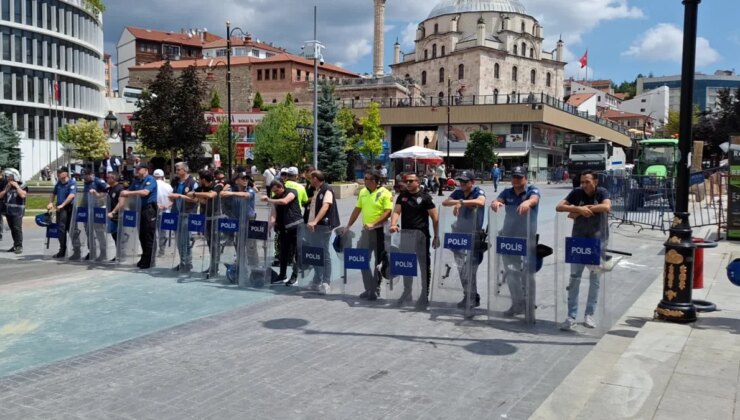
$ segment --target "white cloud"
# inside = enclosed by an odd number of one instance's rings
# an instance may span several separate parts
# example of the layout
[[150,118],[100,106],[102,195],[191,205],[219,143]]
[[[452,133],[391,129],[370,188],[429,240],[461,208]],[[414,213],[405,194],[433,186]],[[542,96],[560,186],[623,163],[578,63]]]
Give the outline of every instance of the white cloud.
[[372,53],[372,43],[367,39],[357,39],[352,41],[344,47],[344,53],[341,55],[346,58],[348,62],[353,63],[357,61],[360,58],[368,54]]
[[[622,53],[623,56],[629,56],[648,61],[669,61],[678,62],[682,61],[683,31],[674,25],[665,23],[661,23],[647,31],[634,41],[627,51]],[[720,54],[710,46],[709,41],[705,38],[697,37],[696,44],[696,65],[700,67],[714,63],[720,59]]]
[[418,25],[417,23],[411,22],[403,29],[400,41],[402,48],[406,48],[413,49],[415,44],[416,36]]

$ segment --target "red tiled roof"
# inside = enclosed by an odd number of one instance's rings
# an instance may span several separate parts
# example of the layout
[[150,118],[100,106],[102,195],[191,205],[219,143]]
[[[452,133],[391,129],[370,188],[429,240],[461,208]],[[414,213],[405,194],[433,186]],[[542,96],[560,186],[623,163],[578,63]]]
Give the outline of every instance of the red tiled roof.
[[[281,53],[266,59],[244,56],[231,57],[231,66],[253,65],[270,64],[284,62],[293,62],[303,64],[307,66],[313,66],[313,61],[302,57],[286,53]],[[200,68],[207,68],[212,62],[212,65],[225,65],[225,57],[220,57],[216,59],[207,58],[191,59],[172,61],[169,64],[175,69],[183,69],[193,65]],[[321,69],[338,73],[342,73],[347,76],[354,77],[360,77],[357,74],[343,68],[330,64],[325,64],[320,66]],[[157,61],[132,67],[128,70],[132,71],[158,69],[163,65],[165,61]]]
[[[285,50],[266,43],[254,41],[253,39],[249,38],[246,39],[238,37],[232,37],[232,47],[237,46],[243,46],[259,48],[260,49],[277,53],[281,53],[285,52]],[[222,38],[218,40],[208,43],[203,46],[204,49],[223,48],[227,47],[227,40]]]
[[647,116],[641,114],[637,114],[616,110],[605,110],[599,115],[603,118],[612,120],[619,119],[632,119],[647,118]]
[[614,93],[614,95],[613,96],[620,100],[625,100],[629,94],[627,93]]
[[577,93],[571,95],[566,103],[572,106],[577,107],[579,106],[595,95],[594,93]]
[[201,35],[197,34],[192,36],[184,33],[172,31],[168,32],[134,27],[129,26],[124,29],[128,30],[136,39],[179,45],[202,47],[206,44],[223,38],[208,32],[202,34],[204,40],[201,40]]

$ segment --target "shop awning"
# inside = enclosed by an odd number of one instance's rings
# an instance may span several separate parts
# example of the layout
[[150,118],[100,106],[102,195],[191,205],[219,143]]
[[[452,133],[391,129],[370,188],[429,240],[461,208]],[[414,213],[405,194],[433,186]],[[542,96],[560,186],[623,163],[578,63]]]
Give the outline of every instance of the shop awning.
[[526,155],[530,152],[527,150],[496,150],[495,153],[497,154],[498,158],[521,157],[527,156]]

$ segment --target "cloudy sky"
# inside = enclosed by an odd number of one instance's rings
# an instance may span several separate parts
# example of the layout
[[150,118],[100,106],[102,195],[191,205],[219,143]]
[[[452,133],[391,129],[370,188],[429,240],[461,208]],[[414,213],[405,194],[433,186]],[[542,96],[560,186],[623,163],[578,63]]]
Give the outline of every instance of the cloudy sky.
[[[372,72],[373,0],[222,0],[218,1],[186,0],[108,0],[104,17],[106,50],[115,56],[115,46],[124,27],[129,25],[153,29],[178,31],[182,28],[204,28],[224,37],[226,19],[263,42],[271,42],[297,54],[303,41],[313,38],[313,4],[319,6],[318,37],[326,46],[325,59],[359,73]],[[681,0],[521,0],[528,12],[539,20],[545,29],[545,49],[553,49],[560,35],[566,43],[567,74],[576,77],[584,77],[585,73],[577,62],[587,49],[589,54],[589,78],[608,78],[618,83],[624,80],[633,80],[638,73],[660,75],[679,74],[682,46],[683,6]],[[736,0],[710,0],[700,3],[697,49],[697,71],[712,73],[718,69],[740,69],[740,27],[736,24],[740,11],[740,2]],[[404,51],[412,51],[415,28],[431,11],[436,0],[387,0],[385,64],[392,63],[392,44],[398,39]]]

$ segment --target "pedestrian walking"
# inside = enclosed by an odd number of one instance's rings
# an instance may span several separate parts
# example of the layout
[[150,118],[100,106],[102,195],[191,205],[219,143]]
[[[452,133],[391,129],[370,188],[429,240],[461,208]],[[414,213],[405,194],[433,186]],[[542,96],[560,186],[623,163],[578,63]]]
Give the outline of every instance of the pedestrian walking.
[[491,177],[494,187],[494,192],[497,192],[498,186],[498,184],[501,178],[501,170],[499,169],[498,164],[494,164],[490,173],[491,173]]
[[[535,185],[528,183],[527,175],[522,167],[515,167],[512,171],[511,188],[505,188],[491,204],[491,209],[497,213],[503,206],[506,212],[502,230],[498,234],[505,237],[526,238],[537,237],[537,222],[540,194],[539,190]],[[534,278],[521,278],[522,272],[521,267],[523,257],[514,255],[502,255],[503,265],[506,272],[507,285],[512,299],[512,306],[504,312],[504,316],[513,316],[524,313],[526,305],[524,293],[524,281],[529,281],[531,293],[530,300],[535,301]],[[522,217],[526,217],[529,214],[529,224],[523,222]],[[535,259],[531,264],[537,264]]]
[[267,167],[263,173],[264,186],[266,190],[269,190],[270,186],[277,175],[277,172],[273,163],[269,163],[268,162]]
[[438,196],[443,196],[443,191],[447,183],[446,169],[444,163],[440,163],[435,169],[435,174],[438,181],[438,185],[439,187],[438,192]]
[[[267,195],[262,195],[261,200],[274,206],[271,215],[271,222],[277,230],[280,243],[280,251],[279,255],[280,271],[278,278],[273,283],[285,282],[288,286],[293,285],[297,280],[296,251],[297,253],[297,236],[298,226],[304,222],[298,201],[298,192],[294,189],[288,188],[280,181],[273,181],[270,187],[272,198]],[[287,268],[289,264],[292,266],[292,272],[290,278],[287,277]]]
[[[307,224],[308,230],[313,232],[317,226],[324,226],[333,229],[339,226],[340,222],[336,199],[332,189],[325,181],[325,175],[320,171],[314,170],[310,176],[310,181],[315,193],[313,198],[309,206],[307,214],[309,220]],[[325,258],[323,267],[315,267],[312,288],[323,294],[330,293],[331,274],[332,270],[331,263],[331,258]],[[328,234],[325,239],[327,241],[323,244],[323,249],[329,250],[329,238]]]
[[[128,190],[121,191],[120,196],[124,198],[129,197],[139,197],[141,201],[139,228],[139,238],[142,250],[141,258],[137,263],[137,267],[141,269],[147,269],[151,267],[157,217],[157,181],[149,174],[147,165],[140,165],[135,168],[136,176]],[[115,212],[117,212],[125,204],[121,200]]]
[[12,168],[4,169],[5,187],[0,192],[0,200],[3,204],[4,212],[13,241],[13,246],[6,252],[12,252],[20,255],[23,251],[23,217],[25,213],[25,203],[28,192],[28,188],[21,178],[19,171]]
[[[417,175],[413,173],[407,173],[404,177],[406,188],[397,197],[391,219],[390,233],[396,233],[402,230],[419,230],[425,238],[424,248],[426,255],[425,266],[420,267],[422,282],[421,294],[416,304],[417,310],[424,310],[428,307],[429,290],[431,275],[431,254],[430,247],[437,249],[440,243],[439,238],[439,223],[437,210],[430,194],[420,188],[420,181]],[[411,299],[413,278],[404,278],[404,287],[403,294],[396,303],[400,306]],[[429,221],[432,220],[433,240],[430,236]]]
[[[608,239],[608,227],[605,216],[611,209],[611,202],[608,190],[598,186],[598,179],[594,172],[589,169],[580,173],[580,187],[572,190],[565,199],[560,201],[556,207],[556,211],[568,213],[568,217],[574,220],[572,233],[573,237],[601,239],[603,245]],[[578,309],[578,300],[581,278],[586,265],[581,264],[571,264],[568,291],[568,314],[560,329],[569,331],[575,328]],[[599,274],[595,269],[589,266],[589,288],[584,318],[584,326],[595,329],[596,325],[594,318],[600,284]],[[602,246],[602,257],[604,251]]]
[[[59,234],[58,238],[60,247],[58,253],[52,257],[59,259],[65,258],[67,249],[67,233],[70,227],[73,214],[72,203],[74,202],[77,192],[77,186],[76,181],[69,176],[69,169],[61,166],[57,172],[57,182],[50,197],[47,207],[49,211],[56,209],[56,218]],[[78,243],[77,250],[77,254],[70,259],[80,259]]]
[[[356,205],[347,224],[341,231],[342,237],[361,215],[362,219],[363,229],[359,242],[358,247],[367,249],[374,254],[376,262],[380,264],[386,260],[385,232],[393,207],[393,194],[380,184],[381,180],[380,173],[376,170],[372,170],[365,173],[364,177],[365,187],[360,191]],[[372,301],[377,300],[379,292],[380,278],[369,272],[362,270],[365,291],[359,296]]]
[[[453,214],[457,219],[452,228],[452,232],[469,233],[474,233],[474,241],[480,242],[480,238],[484,235],[483,228],[484,212],[482,208],[486,205],[486,197],[484,191],[475,185],[474,175],[468,171],[464,171],[456,178],[461,186],[451,193],[449,197],[442,202],[442,206],[453,207]],[[467,306],[476,307],[480,306],[480,297],[477,291],[477,270],[483,259],[483,250],[475,246],[474,252],[460,250],[454,252],[455,260],[463,288],[465,292],[463,298],[456,306],[461,309]],[[466,272],[469,268],[473,272]]]

